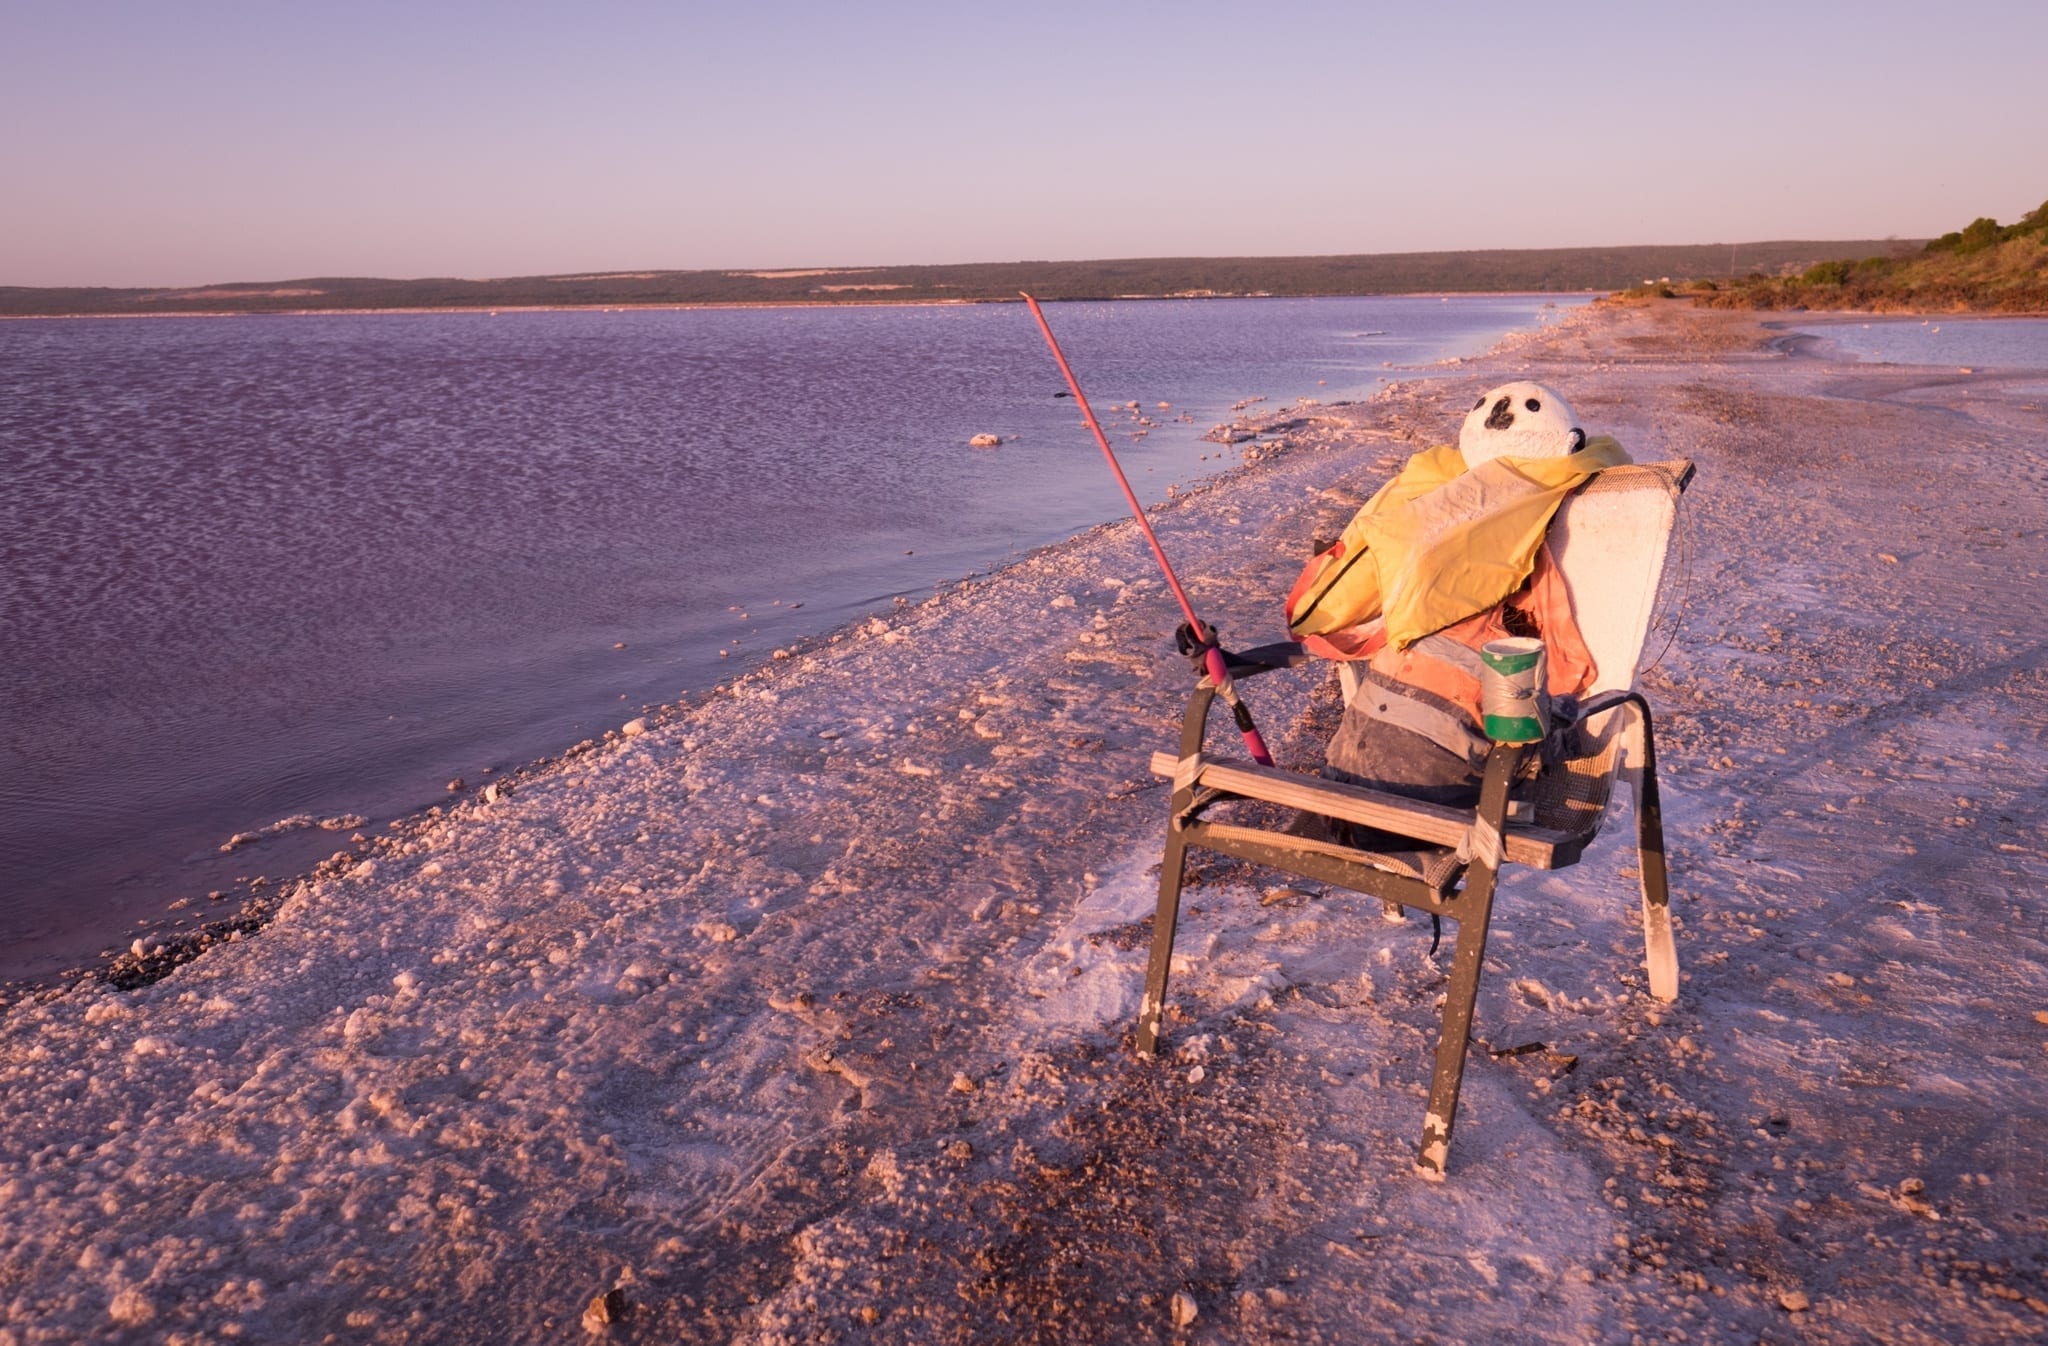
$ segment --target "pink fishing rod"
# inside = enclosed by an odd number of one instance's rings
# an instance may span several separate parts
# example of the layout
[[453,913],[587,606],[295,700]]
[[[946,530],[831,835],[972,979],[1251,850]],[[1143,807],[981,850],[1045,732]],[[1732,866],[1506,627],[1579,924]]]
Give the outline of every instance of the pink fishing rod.
[[1204,661],[1211,682],[1229,706],[1249,752],[1256,762],[1270,767],[1274,762],[1248,712],[1236,694],[1223,653],[1215,641],[1213,631],[1198,618],[1089,404],[1035,297],[1021,292],[1069,388],[1097,442],[1195,637],[1205,642]]

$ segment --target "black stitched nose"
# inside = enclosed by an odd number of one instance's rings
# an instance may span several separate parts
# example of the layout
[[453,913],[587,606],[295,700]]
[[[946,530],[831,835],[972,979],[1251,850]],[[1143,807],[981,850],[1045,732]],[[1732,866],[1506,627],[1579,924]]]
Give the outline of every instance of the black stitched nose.
[[1502,396],[1495,403],[1484,425],[1489,430],[1505,430],[1511,427],[1515,419],[1510,396]]

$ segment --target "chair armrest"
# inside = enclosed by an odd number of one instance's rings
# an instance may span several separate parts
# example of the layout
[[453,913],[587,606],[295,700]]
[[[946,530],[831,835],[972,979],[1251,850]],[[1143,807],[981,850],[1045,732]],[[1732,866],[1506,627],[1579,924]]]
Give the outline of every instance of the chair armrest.
[[[1421,801],[1242,761],[1203,759],[1195,784],[1240,797],[1261,800],[1381,830],[1429,845],[1455,847],[1463,843],[1474,822],[1475,811]],[[1536,868],[1554,868],[1576,856],[1577,838],[1552,830],[1511,823],[1505,838],[1507,859]],[[1180,761],[1169,753],[1157,752],[1151,757],[1151,771],[1170,779],[1176,778]]]

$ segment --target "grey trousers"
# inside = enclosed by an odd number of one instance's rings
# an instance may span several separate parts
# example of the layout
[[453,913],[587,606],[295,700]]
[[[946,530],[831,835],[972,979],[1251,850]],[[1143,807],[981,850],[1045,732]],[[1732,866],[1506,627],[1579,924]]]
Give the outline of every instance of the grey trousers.
[[[1483,772],[1464,757],[1449,751],[1423,736],[1372,717],[1362,707],[1363,700],[1374,693],[1377,676],[1367,673],[1368,680],[1347,708],[1326,752],[1326,777],[1420,800],[1457,807],[1476,806]],[[1420,689],[1403,686],[1400,692],[1467,720],[1469,716],[1452,703]]]

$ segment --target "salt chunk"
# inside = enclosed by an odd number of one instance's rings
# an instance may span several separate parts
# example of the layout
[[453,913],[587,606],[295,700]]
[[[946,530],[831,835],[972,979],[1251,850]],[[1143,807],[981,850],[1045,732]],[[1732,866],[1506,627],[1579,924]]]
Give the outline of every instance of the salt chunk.
[[646,733],[649,727],[644,716],[627,721],[622,727],[622,733],[628,737],[634,737]]
[[131,1327],[145,1325],[155,1317],[155,1305],[149,1296],[140,1288],[129,1285],[115,1294],[109,1304],[109,1316],[118,1324]]
[[626,1296],[622,1290],[614,1288],[593,1297],[581,1317],[581,1325],[585,1332],[593,1335],[603,1333],[611,1323],[619,1321],[624,1315],[627,1305]]

